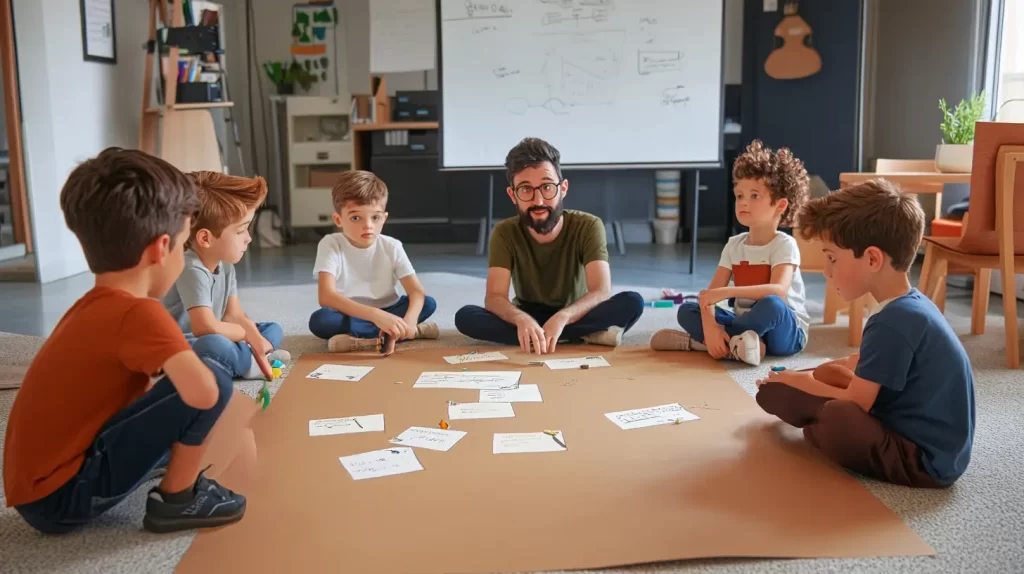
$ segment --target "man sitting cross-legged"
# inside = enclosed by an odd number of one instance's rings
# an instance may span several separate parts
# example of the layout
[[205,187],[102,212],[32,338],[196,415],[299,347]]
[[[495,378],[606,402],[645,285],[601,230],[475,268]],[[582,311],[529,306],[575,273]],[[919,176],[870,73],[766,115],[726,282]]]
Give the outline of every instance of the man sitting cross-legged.
[[[563,201],[568,189],[568,181],[561,176],[559,152],[546,141],[527,137],[509,152],[505,164],[509,185],[507,192],[519,215],[497,223],[491,236],[485,306],[466,305],[455,314],[455,325],[460,332],[475,339],[520,346],[524,351],[542,354],[554,352],[559,342],[581,342],[618,347],[624,332],[634,325],[643,312],[643,298],[636,292],[611,293],[611,280],[604,224],[597,216],[574,210],[563,210]],[[515,302],[509,300],[509,283],[515,287]]]

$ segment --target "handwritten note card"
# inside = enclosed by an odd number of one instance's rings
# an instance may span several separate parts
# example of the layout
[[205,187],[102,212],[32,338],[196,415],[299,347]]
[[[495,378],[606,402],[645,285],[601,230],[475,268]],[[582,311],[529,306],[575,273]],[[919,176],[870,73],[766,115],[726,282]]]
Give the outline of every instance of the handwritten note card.
[[562,369],[577,369],[586,364],[588,368],[609,367],[610,365],[602,356],[592,356],[590,357],[584,357],[564,359],[551,359],[544,362],[549,369],[555,370]]
[[433,388],[437,389],[444,388],[485,390],[505,390],[517,388],[519,379],[521,375],[520,371],[458,371],[456,372],[423,372],[414,384],[413,388]]
[[559,452],[567,450],[563,435],[559,430],[554,436],[543,432],[527,433],[495,433],[493,439],[493,454],[529,453],[546,452]]
[[674,423],[678,420],[685,421],[699,420],[699,417],[686,410],[678,403],[673,403],[659,406],[611,413],[604,415],[621,428],[627,430]]
[[437,428],[411,427],[390,441],[394,444],[440,451],[448,451],[468,433],[463,431],[447,430]]
[[459,355],[444,357],[445,361],[451,364],[460,364],[478,362],[482,362],[508,360],[507,356],[500,352],[489,352],[485,353],[470,353]]
[[424,470],[411,447],[395,447],[391,448],[338,458],[354,480],[359,480],[384,477]]
[[534,384],[528,385],[520,385],[517,389],[509,390],[481,390],[480,395],[479,402],[483,403],[512,402],[543,402],[538,385]]
[[371,432],[380,432],[385,430],[384,415],[380,414],[340,418],[309,420],[309,436],[322,436]]
[[449,420],[472,419],[507,418],[514,418],[515,414],[511,403],[462,403],[450,402],[448,409]]
[[324,364],[319,367],[310,373],[306,378],[355,382],[359,381],[375,367],[330,364]]

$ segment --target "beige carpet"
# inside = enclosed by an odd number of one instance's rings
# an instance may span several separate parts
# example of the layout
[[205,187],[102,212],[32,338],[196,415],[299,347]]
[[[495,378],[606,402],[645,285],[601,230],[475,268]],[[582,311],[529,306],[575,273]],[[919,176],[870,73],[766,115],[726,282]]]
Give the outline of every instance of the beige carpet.
[[[867,487],[938,551],[935,558],[885,558],[861,560],[715,560],[647,565],[603,572],[809,572],[844,571],[891,573],[898,572],[1024,572],[1024,429],[1024,371],[1005,370],[1002,322],[997,316],[990,316],[986,335],[962,337],[975,367],[978,423],[973,458],[966,475],[952,488],[944,491],[915,490],[864,480]],[[29,529],[12,509],[0,509],[0,573],[28,572],[48,573],[171,572],[193,538],[193,532],[158,536],[141,530],[145,493],[141,489],[87,529],[64,537],[44,537]],[[306,320],[316,307],[315,288],[311,285],[278,287],[242,288],[240,295],[248,313],[258,320],[275,320],[283,324],[286,334],[284,346],[295,354],[325,350],[325,344],[307,333]],[[477,344],[454,332],[453,317],[459,305],[482,302],[484,280],[460,275],[428,273],[420,276],[427,290],[439,300],[435,318],[442,330],[441,340],[412,342],[416,346],[457,347]],[[834,326],[821,326],[821,307],[812,303],[809,310],[815,320],[807,350],[799,357],[780,362],[794,367],[807,366],[853,351],[846,344],[845,320]],[[641,320],[626,336],[625,345],[644,345],[655,330],[676,324],[674,309],[647,309]],[[25,365],[42,342],[39,338],[0,334],[0,365]],[[767,369],[728,364],[729,373],[744,389],[753,394],[754,382]],[[4,432],[15,391],[0,391],[0,433]],[[958,333],[969,333],[969,320],[950,312],[950,320]],[[256,382],[240,385],[251,394],[256,393]],[[648,297],[657,296],[657,289],[636,289]],[[252,552],[260,552],[260,540],[253,540]],[[756,488],[757,477],[751,476],[751,488]]]

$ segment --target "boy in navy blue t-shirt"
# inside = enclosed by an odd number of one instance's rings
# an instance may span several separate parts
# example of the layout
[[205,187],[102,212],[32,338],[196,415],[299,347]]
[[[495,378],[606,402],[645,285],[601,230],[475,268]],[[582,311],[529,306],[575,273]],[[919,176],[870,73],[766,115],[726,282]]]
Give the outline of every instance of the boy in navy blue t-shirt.
[[969,462],[975,425],[973,374],[966,351],[935,305],[910,285],[908,271],[919,248],[925,217],[915,198],[883,179],[852,186],[806,204],[799,214],[800,230],[806,238],[820,238],[826,257],[825,273],[848,302],[869,292],[880,303],[866,324],[859,353],[821,366],[811,372],[780,372],[758,382],[757,402],[766,411],[803,430],[805,437],[829,458],[856,472],[892,483],[920,487],[948,487],[963,474]]

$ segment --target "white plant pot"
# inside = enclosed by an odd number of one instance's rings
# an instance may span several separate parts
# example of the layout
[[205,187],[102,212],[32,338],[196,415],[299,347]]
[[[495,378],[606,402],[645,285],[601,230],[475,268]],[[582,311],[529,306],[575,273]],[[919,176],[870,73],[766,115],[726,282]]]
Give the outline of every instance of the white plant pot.
[[973,157],[973,143],[969,144],[941,144],[937,145],[935,158],[936,168],[938,171],[946,173],[967,173],[971,172]]

